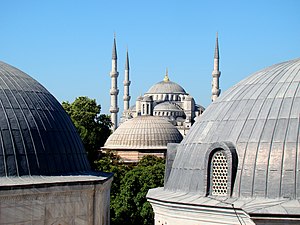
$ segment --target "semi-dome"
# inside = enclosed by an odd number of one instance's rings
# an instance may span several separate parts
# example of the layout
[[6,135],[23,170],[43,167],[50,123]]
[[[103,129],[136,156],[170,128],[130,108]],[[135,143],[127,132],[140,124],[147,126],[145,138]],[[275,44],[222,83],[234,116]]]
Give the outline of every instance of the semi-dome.
[[3,62],[0,62],[0,176],[45,175],[54,175],[74,173],[89,171],[90,168],[82,142],[71,120],[58,101],[42,85],[25,73]]
[[162,103],[157,104],[154,108],[154,111],[166,111],[179,112],[184,111],[178,107],[180,106],[178,106],[169,102],[164,102]]
[[160,82],[159,82],[152,86],[146,93],[147,94],[186,94],[185,90],[178,84],[169,80],[165,80]]
[[[243,203],[248,212],[267,213],[296,213],[295,207],[283,204],[284,200],[299,199],[300,187],[298,180],[300,176],[299,165],[299,140],[300,86],[300,58],[283,63],[277,64],[257,72],[235,85],[210,105],[191,129],[186,137],[178,147],[178,151],[167,183],[165,187],[166,190],[179,190],[187,192],[196,192],[200,195],[205,196],[214,192],[218,195],[224,194],[213,186],[216,180],[221,183],[226,179],[224,191],[233,197],[282,199],[282,202],[262,206],[263,202],[258,202],[256,207],[254,201],[249,205]],[[227,173],[220,172],[221,178],[209,173],[216,168],[221,171],[227,171]],[[214,158],[219,164],[213,164],[214,152],[222,151],[218,157]],[[225,160],[229,166],[224,166]],[[216,166],[212,170],[212,165]]]
[[113,134],[109,137],[104,146],[103,149],[132,149],[166,149],[168,143],[178,143],[182,140],[182,136],[176,127],[166,120],[162,118],[158,117],[150,116],[138,116],[127,121],[121,124]]

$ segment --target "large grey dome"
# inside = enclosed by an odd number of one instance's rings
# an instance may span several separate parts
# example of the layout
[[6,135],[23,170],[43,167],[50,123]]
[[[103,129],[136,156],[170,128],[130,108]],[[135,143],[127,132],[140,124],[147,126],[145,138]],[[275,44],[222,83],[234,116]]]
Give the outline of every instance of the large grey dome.
[[148,90],[146,94],[186,94],[185,90],[178,84],[174,82],[167,80],[168,81],[163,81],[159,82],[154,85]]
[[149,116],[138,116],[127,121],[121,124],[113,134],[109,137],[104,146],[103,149],[167,149],[167,143],[179,143],[183,138],[177,128],[165,119],[159,117]]
[[299,151],[300,85],[300,58],[286,62],[274,65],[255,73],[237,84],[227,91],[207,108],[203,114],[193,126],[186,137],[178,147],[177,154],[167,183],[165,187],[166,190],[175,190],[187,192],[195,192],[203,196],[207,196],[209,181],[209,164],[210,154],[216,149],[227,149],[231,158],[226,158],[230,164],[229,176],[232,187],[232,197],[269,198],[299,199],[300,187],[300,175],[299,166],[300,158]]
[[60,104],[44,87],[35,80],[23,72],[5,63],[0,62],[0,176],[44,175],[55,175],[81,172],[90,170],[90,168],[83,145],[77,132],[69,117]]

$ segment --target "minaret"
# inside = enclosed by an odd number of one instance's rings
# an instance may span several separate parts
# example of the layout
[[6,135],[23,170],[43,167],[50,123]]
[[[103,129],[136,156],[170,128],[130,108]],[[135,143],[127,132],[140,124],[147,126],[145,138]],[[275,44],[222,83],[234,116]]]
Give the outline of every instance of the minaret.
[[220,94],[221,93],[221,89],[219,87],[219,78],[221,74],[221,72],[219,70],[219,54],[218,37],[218,32],[216,35],[216,43],[214,57],[214,69],[212,73],[213,80],[212,81],[212,98],[211,96],[212,101],[215,101]]
[[124,85],[124,94],[123,98],[124,102],[124,112],[128,110],[129,108],[129,102],[131,98],[129,94],[129,88],[131,81],[130,83],[129,76],[129,63],[128,48],[126,54],[125,72],[125,78],[123,83]]
[[113,123],[112,127],[112,131],[115,131],[117,128],[117,118],[119,109],[118,106],[118,95],[119,91],[117,87],[117,80],[118,76],[117,65],[117,58],[116,43],[116,39],[114,35],[114,41],[112,51],[112,68],[110,73],[111,81],[111,87],[110,91],[111,101],[110,111],[111,115],[111,122]]

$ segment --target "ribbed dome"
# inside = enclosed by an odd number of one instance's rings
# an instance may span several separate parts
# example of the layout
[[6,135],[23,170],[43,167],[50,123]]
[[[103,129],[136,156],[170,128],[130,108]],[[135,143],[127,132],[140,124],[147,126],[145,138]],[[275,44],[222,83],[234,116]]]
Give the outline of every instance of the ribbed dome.
[[104,146],[103,149],[166,149],[168,143],[178,143],[182,140],[182,136],[176,127],[166,120],[162,118],[158,117],[148,116],[139,116],[125,122],[121,124],[113,134],[109,137]]
[[170,81],[163,81],[159,82],[154,85],[148,90],[147,94],[186,94],[185,90],[179,85],[177,83]]
[[5,63],[0,62],[0,176],[44,175],[54,175],[87,171],[90,169],[86,154],[79,136],[69,117],[60,104],[44,87],[35,80],[23,72]]
[[193,126],[186,137],[179,146],[177,155],[173,164],[171,173],[167,184],[165,188],[171,190],[181,190],[187,192],[196,192],[203,196],[207,195],[207,167],[209,159],[209,151],[215,148],[222,148],[227,145],[231,151],[236,153],[229,165],[236,169],[236,175],[232,175],[233,186],[232,196],[241,197],[253,197],[299,199],[300,187],[299,179],[300,175],[299,166],[300,159],[299,150],[299,140],[300,90],[300,58],[269,67],[250,76],[228,90],[209,106],[200,118]]

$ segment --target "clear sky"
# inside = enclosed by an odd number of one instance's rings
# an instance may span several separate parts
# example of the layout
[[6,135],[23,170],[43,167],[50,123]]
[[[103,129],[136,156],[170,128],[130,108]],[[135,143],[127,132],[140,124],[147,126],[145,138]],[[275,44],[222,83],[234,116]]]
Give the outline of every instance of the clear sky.
[[47,0],[1,0],[0,9],[0,60],[19,68],[39,81],[60,101],[72,101],[79,96],[87,96],[95,99],[102,105],[102,113],[108,113],[110,101],[109,91],[110,87],[111,52],[114,31],[117,37],[118,64],[119,76],[118,83],[120,91],[119,98],[120,112],[123,108],[122,99],[125,58],[127,45],[129,50],[132,105],[139,95],[146,92],[152,85],[162,80],[167,66],[170,80],[178,83],[195,98],[197,103],[206,107],[210,103],[211,89],[211,76],[216,32],[219,32],[220,58],[220,68],[221,72],[220,85],[223,92],[231,86],[252,73],[267,66],[283,61],[300,57],[300,0],[254,0],[248,1],[212,0],[154,0],[148,1],[126,0]]

